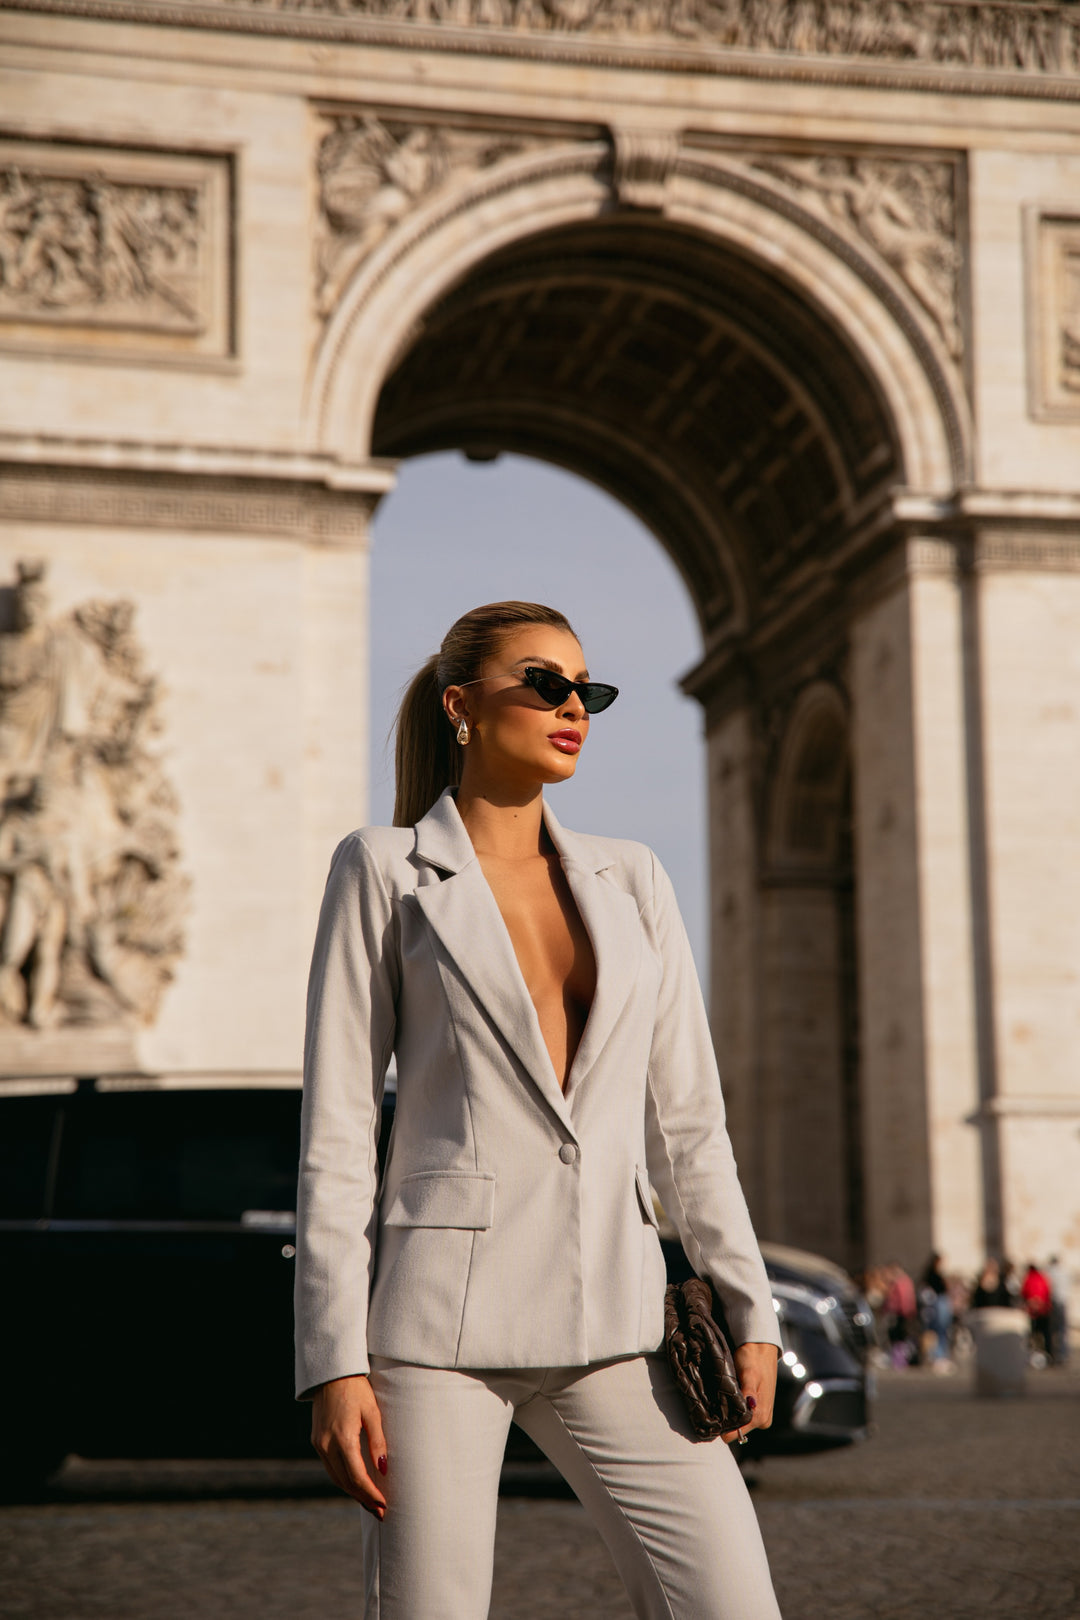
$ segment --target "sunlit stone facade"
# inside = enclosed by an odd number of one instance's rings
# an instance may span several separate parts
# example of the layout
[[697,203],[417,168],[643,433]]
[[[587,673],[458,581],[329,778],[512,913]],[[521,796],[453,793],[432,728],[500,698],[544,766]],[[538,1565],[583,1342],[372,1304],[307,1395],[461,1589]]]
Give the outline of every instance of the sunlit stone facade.
[[[714,1024],[741,1167],[762,1233],[837,1256],[920,1263],[933,1245],[966,1269],[988,1248],[1080,1264],[1080,11],[1074,5],[664,0],[399,0],[249,5],[231,0],[3,0],[0,10],[0,733],[4,739],[0,1071],[14,1077],[138,1073],[189,1081],[296,1076],[303,972],[329,846],[365,815],[367,530],[401,456],[448,447],[538,454],[599,482],[643,516],[684,575],[700,616],[706,654],[685,683],[703,706],[711,775]],[[44,563],[51,601],[35,631],[19,615],[19,566]],[[152,681],[155,724],[133,777],[137,681]],[[135,799],[137,778],[170,784],[160,816]],[[103,624],[92,658],[77,637]]]

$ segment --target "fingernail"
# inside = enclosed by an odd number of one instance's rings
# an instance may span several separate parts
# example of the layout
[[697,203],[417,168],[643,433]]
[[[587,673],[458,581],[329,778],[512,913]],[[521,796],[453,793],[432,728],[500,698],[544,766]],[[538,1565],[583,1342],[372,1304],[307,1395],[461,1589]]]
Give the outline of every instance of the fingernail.
[[756,1410],[757,1403],[755,1398],[752,1396],[746,1396],[746,1404],[749,1410],[752,1411]]
[[380,1474],[386,1476],[388,1464],[386,1454],[378,1456],[377,1465]]

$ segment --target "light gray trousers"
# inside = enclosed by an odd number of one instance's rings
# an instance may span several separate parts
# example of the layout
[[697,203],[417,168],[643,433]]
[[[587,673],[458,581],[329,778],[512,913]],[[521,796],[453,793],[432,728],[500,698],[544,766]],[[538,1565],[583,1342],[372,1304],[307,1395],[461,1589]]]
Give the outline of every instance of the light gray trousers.
[[611,1552],[639,1620],[780,1620],[757,1519],[735,1461],[724,1442],[695,1442],[665,1359],[645,1356],[574,1368],[499,1372],[429,1369],[374,1357],[371,1378],[382,1412],[390,1465],[384,1486],[389,1504],[382,1524],[364,1513],[366,1620],[485,1620],[490,1604],[499,1474],[509,1424],[514,1419],[548,1456],[576,1493]]

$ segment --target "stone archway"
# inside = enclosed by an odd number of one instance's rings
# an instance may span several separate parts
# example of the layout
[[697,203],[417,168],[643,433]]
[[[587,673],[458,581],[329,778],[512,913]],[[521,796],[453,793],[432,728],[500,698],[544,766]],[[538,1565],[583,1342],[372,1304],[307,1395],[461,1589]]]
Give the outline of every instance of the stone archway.
[[[769,176],[712,156],[676,154],[646,200],[618,184],[619,147],[596,143],[574,150],[512,156],[416,209],[393,240],[378,243],[343,286],[310,390],[311,419],[321,441],[387,460],[457,447],[479,459],[510,450],[553,461],[603,486],[643,518],[680,568],[699,616],[706,654],[686,685],[703,703],[712,768],[713,998],[736,1147],[763,1230],[857,1264],[864,1257],[863,1154],[860,1128],[849,724],[834,713],[851,702],[849,583],[892,534],[898,491],[911,486],[945,495],[966,469],[968,422],[947,335],[867,241],[825,230]],[[828,849],[799,889],[790,879],[796,808],[770,810],[769,799],[806,798],[824,759],[837,776]],[[746,725],[750,752],[737,787],[753,829],[742,873],[721,832],[729,788],[714,781],[733,711]],[[809,1072],[799,1042],[776,1039],[809,996],[830,1003],[834,1014]],[[800,975],[777,947],[801,900],[817,972]],[[789,784],[771,788],[770,735],[795,703],[780,767]],[[744,885],[748,940],[728,915],[732,878]],[[730,1027],[755,1005],[764,1013],[753,1030]],[[762,253],[780,237],[788,252]]]
[[149,1023],[104,1016],[89,1029],[0,1028],[0,1076],[86,1072],[296,1078],[299,993],[329,847],[364,814],[368,521],[402,454],[439,445],[528,449],[601,482],[644,517],[680,567],[696,601],[706,652],[685,683],[706,717],[713,883],[712,1013],[738,1151],[754,1202],[781,1226],[787,1126],[760,1117],[773,1069],[770,934],[792,854],[773,817],[805,792],[816,748],[839,760],[839,730],[806,741],[801,693],[837,694],[851,782],[851,851],[831,871],[855,873],[844,960],[856,960],[858,1054],[866,1254],[920,1264],[930,1242],[967,1270],[987,1245],[1021,1255],[1060,1252],[1080,1280],[1076,982],[1080,953],[1075,764],[1080,596],[1080,302],[1071,268],[1080,249],[1079,20],[1058,0],[807,6],[803,0],[590,0],[288,0],[3,0],[0,155],[8,266],[0,299],[0,516],[5,542],[0,634],[18,559],[47,561],[61,618],[87,603],[134,602],[149,669],[159,675],[191,909],[175,980]]

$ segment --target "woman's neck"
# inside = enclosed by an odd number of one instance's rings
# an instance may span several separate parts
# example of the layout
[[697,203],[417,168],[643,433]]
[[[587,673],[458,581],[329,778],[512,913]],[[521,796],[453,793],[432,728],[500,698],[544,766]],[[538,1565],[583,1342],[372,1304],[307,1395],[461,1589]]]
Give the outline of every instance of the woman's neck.
[[469,792],[464,784],[457,791],[456,800],[457,808],[478,856],[490,856],[505,860],[523,860],[535,857],[544,851],[547,840],[542,817],[542,793],[539,787],[523,798],[484,791]]

